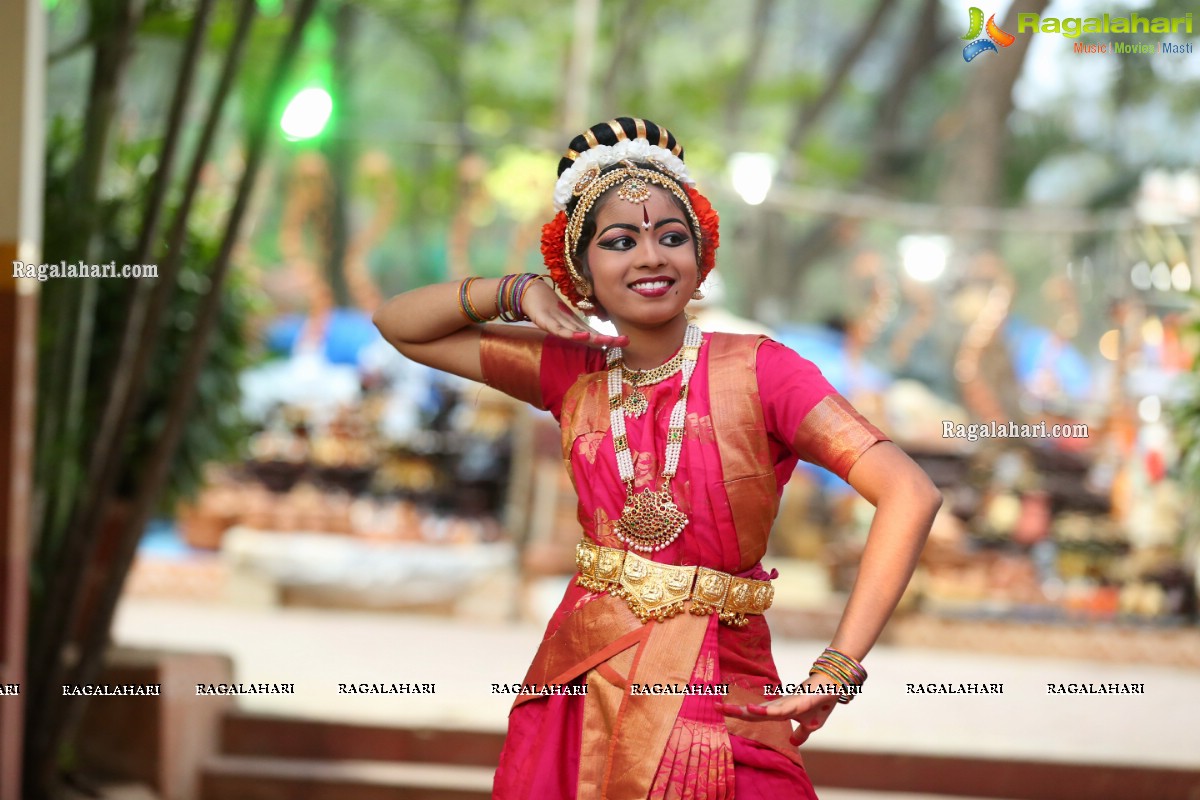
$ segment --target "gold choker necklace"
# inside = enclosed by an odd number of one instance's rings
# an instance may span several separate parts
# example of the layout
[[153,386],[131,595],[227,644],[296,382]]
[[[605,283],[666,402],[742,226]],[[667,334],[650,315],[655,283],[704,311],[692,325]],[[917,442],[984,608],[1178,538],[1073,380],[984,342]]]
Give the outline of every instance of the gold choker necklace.
[[681,370],[684,362],[684,351],[682,346],[671,359],[658,366],[644,370],[633,370],[625,366],[622,358],[617,362],[623,372],[623,380],[632,388],[622,403],[625,415],[638,418],[648,410],[648,401],[645,394],[641,391],[642,388],[658,384],[672,377]]

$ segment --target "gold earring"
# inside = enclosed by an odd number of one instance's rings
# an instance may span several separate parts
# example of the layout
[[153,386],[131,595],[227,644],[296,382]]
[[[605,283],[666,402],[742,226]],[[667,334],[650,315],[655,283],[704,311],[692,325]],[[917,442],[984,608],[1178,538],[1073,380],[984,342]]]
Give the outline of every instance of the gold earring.
[[581,296],[581,300],[576,305],[580,310],[587,311],[593,310],[595,307],[590,298],[593,290],[591,286],[581,281],[576,283],[575,287],[577,291]]
[[691,297],[694,300],[703,300],[705,296],[701,288],[697,287],[692,294]]

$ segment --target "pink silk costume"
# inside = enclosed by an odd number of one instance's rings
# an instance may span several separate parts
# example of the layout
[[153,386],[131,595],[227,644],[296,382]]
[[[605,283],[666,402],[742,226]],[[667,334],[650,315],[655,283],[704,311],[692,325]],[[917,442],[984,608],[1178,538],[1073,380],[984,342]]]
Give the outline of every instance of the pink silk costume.
[[[728,703],[764,703],[764,686],[781,683],[772,655],[765,617],[753,614],[744,628],[733,628],[710,616],[688,614],[642,623],[621,599],[580,587],[573,581],[553,616],[524,684],[587,684],[587,695],[519,696],[510,713],[508,734],[495,778],[494,799],[551,798],[594,800],[773,798],[784,800],[816,797],[797,748],[791,745],[789,721],[749,722],[719,715],[710,695],[632,695],[630,684],[729,684]],[[859,456],[886,436],[856,413],[811,363],[780,344],[760,337],[706,333],[689,392],[683,448],[672,492],[690,524],[672,544],[649,557],[660,563],[702,566],[759,580],[772,579],[760,562],[782,490],[800,458],[826,467],[844,479]],[[610,431],[604,353],[529,329],[488,327],[481,343],[481,366],[487,384],[551,413],[562,426],[564,459],[579,498],[578,515],[583,535],[597,544],[626,549],[612,529],[625,503]],[[625,422],[635,470],[635,492],[658,484],[665,452],[667,421],[682,381],[679,374],[645,389],[650,410]]]

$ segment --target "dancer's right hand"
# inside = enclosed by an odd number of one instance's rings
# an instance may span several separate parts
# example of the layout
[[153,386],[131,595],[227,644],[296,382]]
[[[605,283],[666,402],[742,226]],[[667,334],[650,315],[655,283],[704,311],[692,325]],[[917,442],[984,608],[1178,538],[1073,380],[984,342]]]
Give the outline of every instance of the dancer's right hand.
[[628,344],[628,338],[624,336],[613,336],[601,333],[590,327],[583,318],[570,309],[544,280],[538,280],[529,286],[521,304],[522,309],[532,323],[549,334],[595,347],[624,346]]

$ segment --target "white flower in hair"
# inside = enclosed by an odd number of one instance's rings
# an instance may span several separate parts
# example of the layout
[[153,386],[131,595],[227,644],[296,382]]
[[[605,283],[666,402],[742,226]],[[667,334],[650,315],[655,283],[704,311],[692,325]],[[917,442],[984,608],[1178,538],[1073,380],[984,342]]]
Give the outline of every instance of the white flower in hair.
[[643,162],[649,161],[673,176],[681,183],[692,187],[696,184],[689,176],[683,161],[668,150],[650,143],[646,139],[621,140],[616,145],[599,145],[579,154],[571,166],[557,180],[553,198],[555,210],[563,211],[573,196],[576,184],[594,167],[599,170],[626,159]]

